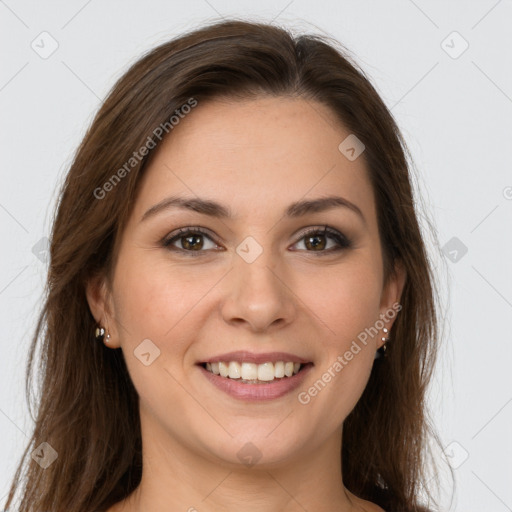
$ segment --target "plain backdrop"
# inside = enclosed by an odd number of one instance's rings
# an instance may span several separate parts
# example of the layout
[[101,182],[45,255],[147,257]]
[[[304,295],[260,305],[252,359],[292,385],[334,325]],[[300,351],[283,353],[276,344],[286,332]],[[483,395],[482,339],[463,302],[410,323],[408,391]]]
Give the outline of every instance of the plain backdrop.
[[422,226],[429,217],[436,225],[439,246],[425,233],[438,272],[443,303],[443,346],[429,399],[438,431],[455,476],[454,496],[444,492],[444,509],[460,512],[512,512],[512,379],[511,375],[512,267],[512,60],[512,1],[423,1],[263,0],[258,3],[246,0],[130,1],[73,0],[48,2],[0,0],[1,67],[0,71],[1,145],[0,230],[1,235],[0,318],[2,356],[0,360],[0,507],[4,504],[8,486],[32,428],[23,390],[27,352],[39,307],[47,265],[45,250],[57,189],[96,110],[116,79],[145,51],[204,22],[233,16],[256,21],[269,21],[295,30],[331,35],[348,48],[374,84],[397,121],[411,150],[418,174],[414,184],[423,201]]

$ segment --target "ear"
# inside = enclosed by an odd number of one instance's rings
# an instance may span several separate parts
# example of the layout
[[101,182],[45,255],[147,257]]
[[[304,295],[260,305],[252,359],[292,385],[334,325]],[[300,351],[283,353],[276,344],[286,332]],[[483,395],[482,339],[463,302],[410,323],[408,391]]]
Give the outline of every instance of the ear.
[[112,301],[106,279],[103,275],[94,275],[89,278],[86,283],[85,289],[87,301],[91,312],[97,323],[104,327],[110,336],[108,347],[115,348],[119,348],[119,339],[116,326]]
[[[385,327],[390,331],[393,325],[399,310],[397,306],[400,302],[403,290],[407,277],[407,273],[402,263],[397,259],[394,269],[382,291],[380,307],[381,318],[385,321]],[[378,346],[382,346],[383,342],[379,339]],[[382,334],[385,338],[385,333]]]

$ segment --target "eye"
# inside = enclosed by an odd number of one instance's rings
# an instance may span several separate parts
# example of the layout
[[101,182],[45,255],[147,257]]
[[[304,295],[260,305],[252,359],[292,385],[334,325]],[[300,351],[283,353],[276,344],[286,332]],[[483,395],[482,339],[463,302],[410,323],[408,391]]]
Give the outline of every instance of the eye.
[[[205,230],[199,227],[184,227],[172,233],[161,242],[163,247],[190,256],[196,256],[209,250],[218,250],[219,246]],[[312,228],[303,232],[300,240],[295,245],[303,243],[306,251],[322,254],[330,254],[351,247],[352,242],[340,232],[328,226],[321,228]],[[332,244],[329,248],[329,240]]]
[[[196,253],[203,252],[208,249],[215,249],[219,247],[206,232],[206,231],[198,227],[188,227],[184,228],[180,228],[177,232],[172,233],[162,241],[162,245],[170,250],[174,250],[193,255],[194,251]],[[210,247],[205,241],[205,239],[210,242]],[[174,245],[178,242],[178,246]]]
[[[325,225],[322,229],[316,228],[311,229],[305,232],[301,233],[302,237],[296,245],[302,242],[307,251],[307,252],[330,253],[339,251],[351,247],[352,242],[340,232]],[[330,239],[334,246],[328,247],[328,240]]]

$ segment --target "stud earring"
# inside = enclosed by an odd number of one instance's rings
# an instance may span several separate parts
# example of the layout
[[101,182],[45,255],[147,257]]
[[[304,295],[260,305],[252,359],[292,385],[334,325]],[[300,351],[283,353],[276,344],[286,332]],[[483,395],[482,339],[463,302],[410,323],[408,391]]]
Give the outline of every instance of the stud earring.
[[98,325],[95,330],[95,337],[97,341],[102,342],[109,343],[110,338],[110,334],[106,332],[106,331],[102,326]]
[[[381,337],[381,340],[385,343],[376,351],[374,360],[375,359],[377,359],[382,358],[386,356],[386,348],[387,350],[386,343],[391,340],[390,339],[389,337]],[[385,327],[384,326],[383,331],[386,334],[390,331]]]

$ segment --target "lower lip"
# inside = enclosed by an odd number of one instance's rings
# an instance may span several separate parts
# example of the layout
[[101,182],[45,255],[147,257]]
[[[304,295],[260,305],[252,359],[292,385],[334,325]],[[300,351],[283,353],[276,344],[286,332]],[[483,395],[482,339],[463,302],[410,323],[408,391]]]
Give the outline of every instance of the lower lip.
[[276,399],[289,393],[299,387],[310,370],[313,366],[313,363],[308,363],[296,374],[291,377],[287,377],[267,383],[257,384],[244,384],[237,380],[226,377],[222,377],[211,372],[199,365],[201,371],[209,381],[222,391],[235,398],[246,401],[262,401]]

